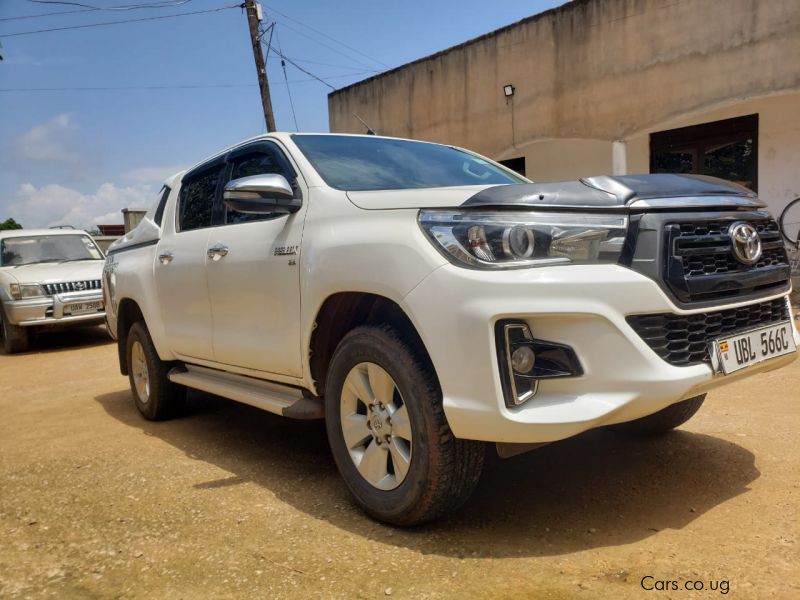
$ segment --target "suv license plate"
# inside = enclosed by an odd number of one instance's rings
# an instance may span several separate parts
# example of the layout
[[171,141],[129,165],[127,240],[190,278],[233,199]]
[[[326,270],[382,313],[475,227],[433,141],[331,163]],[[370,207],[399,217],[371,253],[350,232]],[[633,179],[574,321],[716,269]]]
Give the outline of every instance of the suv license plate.
[[714,362],[716,371],[721,371],[726,375],[772,358],[791,353],[796,350],[791,322],[786,322],[761,328],[726,338],[716,340],[712,342],[712,355],[718,359]]
[[102,301],[96,301],[92,302],[71,303],[67,305],[64,312],[68,313],[72,316],[96,312],[101,309],[103,305]]

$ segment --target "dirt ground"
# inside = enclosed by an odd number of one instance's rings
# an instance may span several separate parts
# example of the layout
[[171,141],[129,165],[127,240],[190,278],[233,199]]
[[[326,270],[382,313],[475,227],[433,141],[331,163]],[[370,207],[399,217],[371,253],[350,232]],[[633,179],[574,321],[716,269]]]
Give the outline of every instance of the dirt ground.
[[192,394],[187,417],[161,424],[141,420],[130,398],[127,380],[118,373],[115,348],[102,328],[44,335],[31,353],[0,358],[0,597],[117,598],[387,598],[716,598],[800,598],[798,501],[800,494],[800,363],[712,392],[700,413],[680,430],[657,440],[626,439],[600,430],[508,460],[490,459],[476,494],[463,510],[429,527],[397,531],[372,522],[353,507],[333,465],[321,423],[289,421],[208,395]]

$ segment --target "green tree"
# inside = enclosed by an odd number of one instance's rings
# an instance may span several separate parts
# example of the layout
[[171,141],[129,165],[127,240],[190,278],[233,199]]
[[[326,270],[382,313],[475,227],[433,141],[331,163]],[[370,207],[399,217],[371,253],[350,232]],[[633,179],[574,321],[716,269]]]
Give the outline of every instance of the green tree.
[[0,230],[14,230],[23,229],[23,226],[15,221],[13,218],[7,218],[4,222],[0,222]]

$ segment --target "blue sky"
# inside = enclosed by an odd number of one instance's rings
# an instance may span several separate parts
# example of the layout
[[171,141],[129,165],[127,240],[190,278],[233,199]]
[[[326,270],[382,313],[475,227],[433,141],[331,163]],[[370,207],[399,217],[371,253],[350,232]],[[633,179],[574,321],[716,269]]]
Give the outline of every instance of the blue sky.
[[[237,4],[230,0],[192,0],[173,8],[92,11],[26,19],[11,18],[79,9],[75,6],[34,3],[28,0],[0,0],[0,134],[0,221],[11,216],[29,227],[68,223],[77,226],[121,222],[120,208],[148,205],[165,177],[230,144],[264,131],[246,19],[239,8],[172,19],[8,37],[11,33],[212,9]],[[456,0],[391,2],[352,0],[341,2],[270,0],[264,4],[267,22],[277,21],[273,44],[310,72],[338,88],[443,49],[560,4],[563,0],[486,1]],[[300,131],[328,131],[327,96],[329,88],[288,64],[287,75]],[[295,130],[280,59],[272,55],[267,63],[278,130]],[[108,8],[156,1],[151,0],[74,0]],[[88,88],[97,90],[7,91],[34,88]]]

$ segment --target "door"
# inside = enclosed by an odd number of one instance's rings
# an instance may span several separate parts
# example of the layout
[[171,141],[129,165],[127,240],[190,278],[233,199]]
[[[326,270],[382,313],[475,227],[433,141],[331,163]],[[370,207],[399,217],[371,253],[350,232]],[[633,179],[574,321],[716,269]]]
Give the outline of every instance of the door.
[[174,223],[167,223],[164,229],[165,234],[158,245],[154,268],[157,291],[162,313],[162,320],[170,348],[177,356],[213,360],[212,325],[206,271],[208,242],[211,229],[214,203],[221,183],[224,163],[219,161],[211,166],[206,165],[186,175],[183,180],[176,207]]
[[[213,228],[208,247],[217,251],[208,262],[207,273],[213,324],[213,349],[216,361],[224,364],[297,377],[301,377],[299,254],[307,201],[301,207],[296,213],[244,214],[222,207],[220,226]],[[260,174],[275,173],[285,176],[300,198],[307,193],[283,151],[275,143],[261,141],[229,154],[226,181]]]

